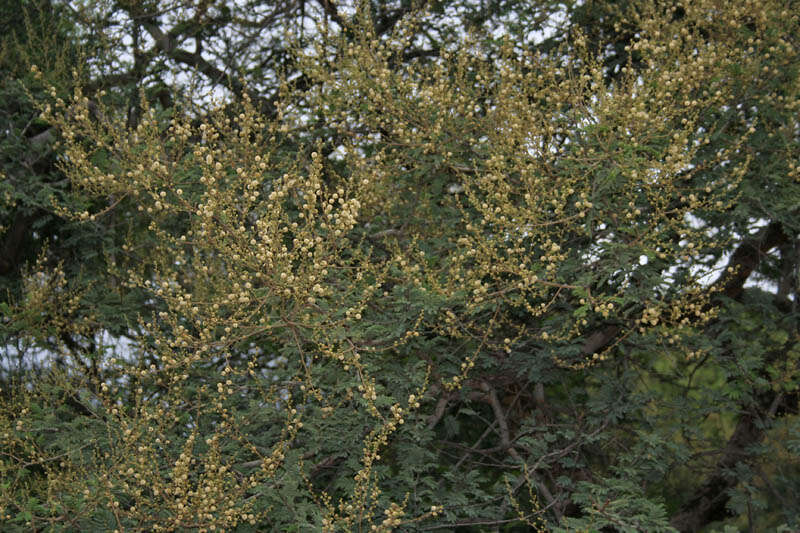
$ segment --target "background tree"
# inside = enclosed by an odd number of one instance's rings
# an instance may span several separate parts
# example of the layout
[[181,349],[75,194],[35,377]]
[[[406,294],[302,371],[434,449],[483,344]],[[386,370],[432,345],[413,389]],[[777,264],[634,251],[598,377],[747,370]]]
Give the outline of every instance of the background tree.
[[[25,250],[6,256],[5,356],[38,376],[7,376],[3,389],[2,517],[13,527],[59,529],[391,529],[695,531],[717,527],[796,527],[797,342],[797,16],[776,2],[741,7],[710,1],[683,5],[645,2],[527,3],[252,3],[242,8],[202,3],[37,4],[27,11],[14,51],[36,50],[55,24],[70,44],[56,66],[5,54],[20,101],[41,111],[34,132],[14,109],[4,147],[9,205],[3,211],[6,249]],[[10,140],[54,149],[48,166],[34,167]],[[40,233],[25,219],[36,195]],[[18,167],[39,174],[26,181]]]

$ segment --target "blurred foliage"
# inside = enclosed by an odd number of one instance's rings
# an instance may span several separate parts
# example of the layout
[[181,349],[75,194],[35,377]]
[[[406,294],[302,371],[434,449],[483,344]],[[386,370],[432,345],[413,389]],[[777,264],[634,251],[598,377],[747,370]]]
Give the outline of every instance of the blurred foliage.
[[531,531],[789,531],[800,527],[798,391],[798,199],[798,14],[783,2],[515,1],[216,2],[212,1],[72,2],[18,0],[1,6],[0,95],[0,198],[0,520],[7,531],[264,531]]

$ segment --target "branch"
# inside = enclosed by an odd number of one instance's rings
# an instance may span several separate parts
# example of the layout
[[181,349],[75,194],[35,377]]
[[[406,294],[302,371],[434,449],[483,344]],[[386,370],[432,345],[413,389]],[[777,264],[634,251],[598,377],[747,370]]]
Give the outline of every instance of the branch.
[[445,392],[444,394],[438,401],[433,414],[428,418],[427,423],[427,429],[433,429],[439,421],[443,416],[450,398],[450,394]]
[[326,14],[337,24],[343,29],[347,28],[346,27],[346,23],[342,17],[339,13],[335,5],[329,0],[317,0],[317,2],[323,9]]
[[[729,261],[725,272],[715,283],[715,287],[722,287],[721,293],[730,298],[738,298],[742,293],[744,284],[770,249],[791,242],[790,237],[784,232],[780,222],[771,222],[768,226],[752,238],[746,239],[736,248]],[[583,355],[589,356],[608,345],[620,333],[620,327],[615,325],[609,325],[604,328],[595,332],[587,338],[582,348]]]
[[608,345],[617,335],[620,331],[620,327],[616,325],[609,325],[601,330],[595,332],[587,338],[582,348],[583,355],[588,356],[593,354]]
[[156,22],[155,17],[151,16],[144,17],[134,12],[130,7],[125,7],[132,18],[141,18],[142,27],[147,31],[154,40],[156,48],[175,61],[191,67],[201,73],[214,83],[219,84],[226,80],[233,92],[239,95],[247,94],[255,104],[259,107],[260,111],[269,117],[274,117],[278,113],[273,99],[267,99],[253,91],[246,88],[244,84],[232,77],[203,58],[200,53],[191,53],[179,47],[175,35],[163,31]]
[[730,259],[724,274],[713,284],[722,287],[722,294],[733,299],[737,298],[742,294],[744,284],[753,271],[757,268],[761,260],[769,250],[777,246],[790,242],[789,236],[785,233],[780,222],[774,221],[752,238],[745,239],[736,249]]
[[709,523],[727,518],[728,514],[726,506],[730,498],[729,491],[740,482],[730,471],[739,463],[746,461],[753,456],[747,450],[762,441],[766,433],[767,425],[758,412],[760,407],[764,409],[767,419],[774,418],[783,396],[780,392],[766,405],[768,397],[763,397],[761,406],[753,406],[740,417],[733,433],[722,451],[722,457],[717,463],[712,473],[671,520],[670,524],[681,532],[696,532]]
[[510,434],[506,417],[501,405],[495,389],[484,380],[480,385],[482,391],[486,394],[485,398],[492,408],[494,414],[499,427],[499,434],[502,446],[506,449],[513,458],[521,462],[523,462],[519,454],[511,443]]
[[[522,521],[523,519],[519,517],[516,517],[511,519],[489,520],[479,520],[469,519],[461,521],[431,526],[424,528],[423,531],[431,531],[439,529],[451,529],[455,527],[478,526],[494,526],[504,524],[509,524]],[[524,518],[530,518],[539,513],[531,513]]]
[[[405,8],[401,7],[388,14],[376,25],[375,30],[376,35],[380,36],[394,28],[397,23],[402,17],[411,12],[412,8],[411,7]],[[419,7],[422,8],[428,2],[425,2]]]
[[[486,395],[486,399],[491,406],[499,427],[499,433],[502,445],[512,457],[523,465],[526,464],[524,460],[513,446],[511,442],[510,433],[506,417],[498,397],[495,389],[487,381],[482,381],[480,386]],[[555,504],[555,499],[546,486],[539,481],[534,479],[534,482],[537,488],[547,500],[548,506],[552,505],[557,518],[561,520],[561,512]]]
[[746,449],[762,440],[765,432],[758,425],[757,417],[751,411],[741,416],[733,433],[724,449],[722,458],[717,464],[713,472],[703,484],[682,507],[680,511],[671,519],[670,524],[681,532],[695,532],[700,530],[704,525],[727,517],[726,503],[729,499],[728,490],[738,484],[738,480],[729,473],[730,469],[747,456]]
[[377,240],[386,237],[399,237],[403,235],[402,231],[398,229],[394,229],[390,228],[390,229],[383,230],[370,235],[367,237],[371,240]]
[[33,216],[27,216],[23,214],[22,210],[18,210],[16,214],[10,230],[7,234],[0,251],[0,275],[4,276],[8,275],[17,268],[22,252],[24,239],[28,231],[29,225],[35,220]]

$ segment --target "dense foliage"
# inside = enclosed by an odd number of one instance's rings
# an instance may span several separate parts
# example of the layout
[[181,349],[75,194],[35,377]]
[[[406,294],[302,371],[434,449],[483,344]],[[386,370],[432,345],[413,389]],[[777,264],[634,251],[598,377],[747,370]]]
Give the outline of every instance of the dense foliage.
[[800,206],[800,19],[790,3],[778,1],[447,1],[286,2],[189,0],[74,2],[20,0],[2,7],[1,96],[0,310],[0,520],[4,531],[428,531],[720,531],[800,528],[799,316]]

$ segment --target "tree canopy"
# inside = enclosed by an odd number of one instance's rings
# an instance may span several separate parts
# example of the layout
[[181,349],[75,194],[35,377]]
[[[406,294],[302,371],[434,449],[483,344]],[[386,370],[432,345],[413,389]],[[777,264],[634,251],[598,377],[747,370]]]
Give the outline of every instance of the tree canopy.
[[107,1],[18,0],[1,6],[0,167],[0,522],[7,531],[723,531],[800,529],[800,315],[800,123],[800,20],[790,1],[745,1],[289,0],[279,2],[192,0]]

